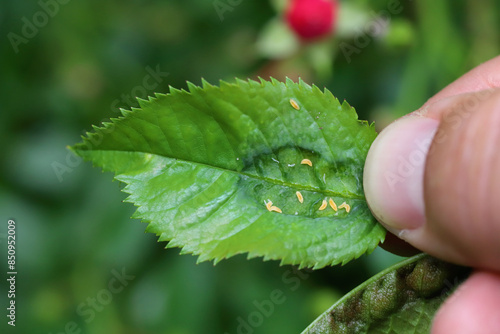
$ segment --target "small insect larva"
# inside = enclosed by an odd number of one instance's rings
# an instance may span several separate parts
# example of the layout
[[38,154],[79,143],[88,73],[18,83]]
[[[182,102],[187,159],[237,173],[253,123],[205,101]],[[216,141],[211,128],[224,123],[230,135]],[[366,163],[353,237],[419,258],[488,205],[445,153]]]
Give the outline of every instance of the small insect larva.
[[281,209],[277,207],[272,205],[273,204],[271,200],[266,201],[268,202],[264,201],[265,205],[268,211],[282,213],[282,211]]
[[298,104],[294,99],[290,99],[290,103],[293,108],[297,110],[300,110],[300,106]]
[[302,195],[300,191],[298,191],[297,190],[296,195],[300,203],[303,203],[304,200]]
[[269,210],[270,211],[279,212],[277,213],[282,213],[282,210],[279,208],[275,206],[271,206]]
[[338,209],[336,204],[331,197],[329,200],[329,204],[335,212],[336,211],[338,210]]
[[301,162],[301,164],[305,164],[311,166],[312,168],[312,164],[311,160],[307,159],[303,159]]
[[288,167],[294,167],[296,165],[294,164],[288,164]]
[[326,199],[324,199],[321,206],[320,205],[319,211],[323,211],[328,205]]
[[275,159],[276,158],[271,158],[274,162],[279,163],[279,160]]
[[340,209],[344,208],[348,214],[350,211],[350,205],[346,204],[346,202],[343,202],[342,204],[337,207]]

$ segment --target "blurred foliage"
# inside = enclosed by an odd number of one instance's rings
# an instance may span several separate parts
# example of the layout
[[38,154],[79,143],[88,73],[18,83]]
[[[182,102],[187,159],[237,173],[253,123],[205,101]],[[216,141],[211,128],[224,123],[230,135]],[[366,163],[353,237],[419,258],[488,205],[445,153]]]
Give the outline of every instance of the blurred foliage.
[[[303,329],[338,297],[397,259],[380,250],[342,267],[327,268],[310,273],[290,274],[290,267],[239,256],[213,266],[209,263],[195,264],[195,257],[179,254],[177,249],[164,250],[153,235],[142,233],[146,225],[129,218],[135,208],[119,202],[125,198],[118,183],[109,182],[112,177],[80,162],[67,151],[65,146],[79,141],[79,135],[104,119],[117,116],[118,107],[129,108],[137,105],[131,95],[143,97],[154,92],[168,92],[168,85],[185,89],[187,80],[199,84],[202,77],[215,84],[219,79],[269,77],[303,77],[305,81],[327,87],[341,99],[345,99],[357,109],[361,118],[376,120],[379,129],[395,118],[417,108],[436,92],[474,66],[498,54],[500,49],[499,26],[500,2],[488,0],[401,1],[401,13],[391,14],[380,29],[369,30],[382,17],[394,0],[342,0],[336,33],[330,40],[298,45],[288,53],[272,53],[273,42],[261,43],[265,29],[278,15],[284,1],[219,1],[91,0],[82,2],[41,0],[29,2],[1,1],[0,6],[0,30],[4,36],[0,48],[0,89],[3,98],[0,107],[0,141],[3,153],[0,175],[1,248],[5,251],[7,219],[17,221],[17,327],[6,327],[5,318],[0,327],[1,333],[61,333],[79,330],[83,333],[237,333],[240,319],[248,319],[257,309],[255,304],[267,299],[278,288],[286,299],[252,331],[256,333],[296,333]],[[109,282],[122,268],[135,278],[109,299],[103,299]],[[25,22],[33,22],[34,16],[40,26],[14,50],[9,33],[23,36]],[[341,42],[355,46],[361,34],[368,38],[358,52],[347,58],[340,49]],[[97,305],[92,320],[77,311],[91,310],[89,300],[100,296],[105,304]],[[42,3],[58,4],[57,13],[44,20]],[[221,2],[230,7],[220,15],[213,5]],[[169,73],[151,81],[151,70]],[[2,296],[8,288],[3,279],[0,284]],[[1,306],[4,311],[8,301],[2,297]]]

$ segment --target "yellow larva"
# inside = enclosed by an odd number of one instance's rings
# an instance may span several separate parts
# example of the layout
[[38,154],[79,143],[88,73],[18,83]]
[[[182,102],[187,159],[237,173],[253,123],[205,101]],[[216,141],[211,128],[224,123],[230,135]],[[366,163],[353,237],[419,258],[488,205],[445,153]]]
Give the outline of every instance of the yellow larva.
[[321,211],[327,208],[328,205],[326,199],[324,199],[321,206],[320,205],[319,211]]
[[[339,210],[337,208],[337,206],[333,200],[333,199],[330,198],[329,201],[329,203],[333,210],[335,211]],[[345,202],[344,203],[345,205]]]
[[312,164],[311,160],[307,159],[303,159],[301,162],[301,164],[305,164],[311,166],[312,168]]
[[298,104],[294,99],[290,99],[290,103],[293,108],[297,110],[300,110],[300,106]]
[[269,210],[270,211],[279,212],[277,213],[282,213],[282,210],[279,208],[275,206],[271,206]]
[[272,201],[268,200],[269,201],[265,202],[265,205],[268,211],[282,213],[282,211],[281,209],[277,207],[272,205],[273,204]]
[[340,209],[345,208],[345,209],[348,214],[350,211],[350,205],[346,204],[346,202],[343,202],[338,208]]
[[304,200],[302,195],[299,190],[298,192],[297,190],[296,195],[300,203],[303,203],[303,199]]

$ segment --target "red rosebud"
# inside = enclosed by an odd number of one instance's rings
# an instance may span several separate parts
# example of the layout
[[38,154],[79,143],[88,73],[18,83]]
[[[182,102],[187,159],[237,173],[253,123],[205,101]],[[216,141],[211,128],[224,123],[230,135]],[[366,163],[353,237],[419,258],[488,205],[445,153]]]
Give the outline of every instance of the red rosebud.
[[293,31],[300,37],[305,40],[310,40],[329,35],[333,32],[333,27],[337,12],[338,4],[337,0],[291,0],[291,3],[286,12],[286,21]]

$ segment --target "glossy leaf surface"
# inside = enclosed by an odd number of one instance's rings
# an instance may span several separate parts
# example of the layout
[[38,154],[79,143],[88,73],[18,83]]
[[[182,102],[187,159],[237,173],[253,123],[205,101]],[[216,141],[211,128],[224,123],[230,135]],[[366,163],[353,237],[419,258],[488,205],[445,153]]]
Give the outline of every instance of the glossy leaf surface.
[[82,142],[71,148],[75,153],[105,170],[114,172],[117,180],[127,183],[124,191],[131,195],[126,199],[138,207],[134,216],[149,223],[147,231],[156,233],[161,241],[169,241],[168,247],[182,247],[182,252],[197,254],[200,260],[218,260],[240,253],[248,253],[249,257],[262,256],[266,259],[279,259],[284,263],[317,268],[348,261],[374,249],[385,237],[385,229],[375,221],[366,204],[362,184],[362,173],[367,152],[376,135],[373,126],[358,120],[354,109],[345,102],[341,104],[331,93],[306,83],[255,81],[238,81],[233,84],[221,82],[220,87],[204,83],[202,88],[189,84],[189,91],[171,90],[170,94],[158,94],[147,101],[140,100],[140,108],[123,111],[124,116],[93,130]]

